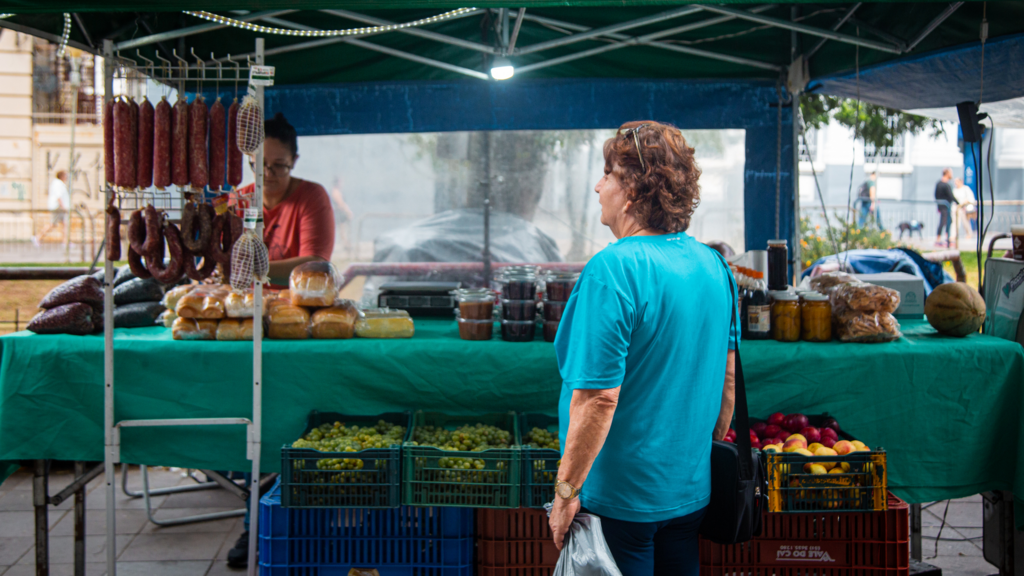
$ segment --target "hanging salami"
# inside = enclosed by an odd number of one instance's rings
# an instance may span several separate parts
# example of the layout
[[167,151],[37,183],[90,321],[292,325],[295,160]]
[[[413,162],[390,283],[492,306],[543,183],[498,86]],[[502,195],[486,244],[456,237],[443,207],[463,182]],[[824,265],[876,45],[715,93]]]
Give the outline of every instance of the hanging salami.
[[146,98],[139,107],[137,150],[137,187],[141,189],[148,188],[153,184],[154,138],[154,108]]
[[180,97],[172,109],[172,150],[171,154],[172,170],[172,184],[182,187],[188,186],[190,181],[189,166],[189,107],[184,97]]
[[208,109],[202,96],[198,96],[190,106],[189,141],[189,173],[192,187],[198,189],[205,188],[209,182],[207,136]]
[[154,109],[153,166],[153,184],[162,191],[172,184],[171,173],[172,131],[171,127],[172,119],[172,109],[164,96]]

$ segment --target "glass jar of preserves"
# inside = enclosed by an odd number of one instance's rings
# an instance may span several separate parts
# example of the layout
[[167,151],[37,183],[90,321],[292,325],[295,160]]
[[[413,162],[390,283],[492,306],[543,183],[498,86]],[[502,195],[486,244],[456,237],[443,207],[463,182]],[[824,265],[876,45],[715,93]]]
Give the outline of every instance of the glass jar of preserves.
[[801,336],[804,341],[813,342],[829,342],[831,338],[832,307],[828,297],[822,294],[814,293],[804,293],[801,308]]
[[801,312],[798,298],[795,294],[787,292],[779,292],[773,295],[774,301],[771,307],[771,325],[773,339],[780,342],[795,342],[800,340],[801,330]]

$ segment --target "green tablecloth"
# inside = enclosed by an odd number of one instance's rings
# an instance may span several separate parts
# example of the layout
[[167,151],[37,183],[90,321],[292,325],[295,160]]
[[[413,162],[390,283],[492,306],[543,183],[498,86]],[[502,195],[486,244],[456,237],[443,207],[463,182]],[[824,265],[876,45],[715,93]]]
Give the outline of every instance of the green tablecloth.
[[[1024,383],[1024,352],[1016,343],[976,334],[961,340],[937,335],[925,322],[904,322],[904,338],[891,344],[829,344],[746,342],[742,347],[751,414],[764,416],[774,411],[834,414],[845,429],[872,446],[888,449],[890,488],[912,502],[960,497],[991,489],[1011,490],[1024,497],[1024,432],[1021,388]],[[263,469],[278,471],[277,448],[300,435],[311,408],[360,415],[415,408],[467,414],[513,410],[555,413],[560,382],[552,346],[540,340],[531,343],[461,342],[454,322],[419,320],[413,340],[264,341]],[[40,336],[22,332],[0,338],[0,460],[30,459],[103,460],[102,336]],[[152,328],[115,331],[117,419],[190,417],[251,416],[251,342],[173,342],[168,329]],[[122,434],[122,460],[129,463],[246,470],[244,427],[127,429]],[[680,367],[680,381],[685,384],[686,367]]]

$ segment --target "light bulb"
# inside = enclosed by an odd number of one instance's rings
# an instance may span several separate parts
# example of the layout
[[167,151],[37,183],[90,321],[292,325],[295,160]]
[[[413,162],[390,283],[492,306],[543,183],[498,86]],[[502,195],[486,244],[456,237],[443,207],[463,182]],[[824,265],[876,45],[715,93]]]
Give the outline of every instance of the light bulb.
[[493,60],[490,71],[491,77],[496,80],[506,80],[510,78],[514,75],[514,67],[509,59],[502,56],[498,56]]

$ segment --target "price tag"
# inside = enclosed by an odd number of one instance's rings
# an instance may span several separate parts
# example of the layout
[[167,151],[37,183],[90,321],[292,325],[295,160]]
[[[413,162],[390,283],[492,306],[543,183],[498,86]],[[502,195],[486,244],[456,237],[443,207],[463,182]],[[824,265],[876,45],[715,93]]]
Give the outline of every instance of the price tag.
[[215,210],[215,213],[219,215],[223,214],[228,211],[229,207],[229,194],[222,194],[215,197],[211,202],[211,203]]
[[255,229],[257,224],[263,221],[261,211],[255,208],[245,208],[243,222],[245,228]]
[[250,73],[249,84],[255,86],[273,86],[274,84],[275,67],[271,66],[265,66],[255,65],[250,68]]

